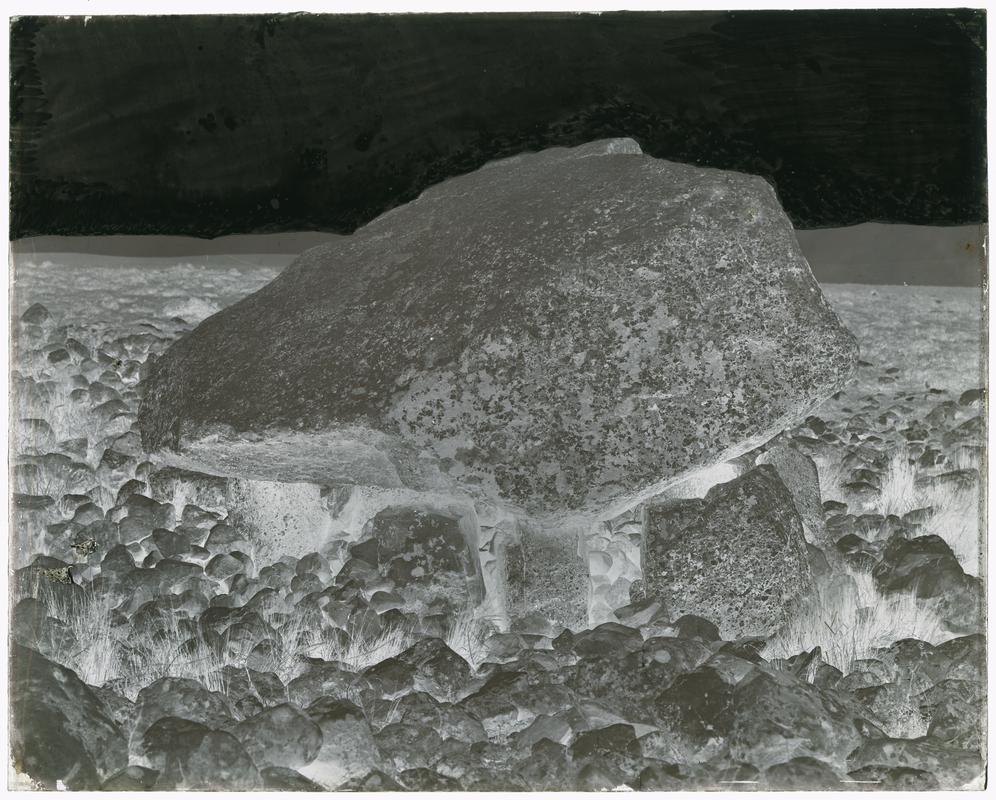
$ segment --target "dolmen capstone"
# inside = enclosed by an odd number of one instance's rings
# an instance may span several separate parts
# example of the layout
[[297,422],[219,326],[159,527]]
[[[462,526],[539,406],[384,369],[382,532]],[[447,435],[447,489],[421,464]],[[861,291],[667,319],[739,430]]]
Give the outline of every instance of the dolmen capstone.
[[305,252],[268,286],[204,321],[151,365],[138,420],[147,449],[198,452],[182,465],[225,474],[233,462],[196,443],[218,429],[239,434],[243,468],[265,478],[278,442],[320,441],[332,484],[371,487],[397,496],[374,505],[369,516],[416,494],[467,499],[482,569],[516,546],[497,543],[496,531],[515,540],[519,528],[580,538],[569,549],[596,566],[607,562],[584,541],[584,531],[618,518],[690,475],[757,449],[842,387],[853,369],[858,348],[820,291],[772,187],[760,177],[666,161],[645,155],[633,140],[617,139],[511,157],[429,188],[414,201],[387,212],[352,234]]

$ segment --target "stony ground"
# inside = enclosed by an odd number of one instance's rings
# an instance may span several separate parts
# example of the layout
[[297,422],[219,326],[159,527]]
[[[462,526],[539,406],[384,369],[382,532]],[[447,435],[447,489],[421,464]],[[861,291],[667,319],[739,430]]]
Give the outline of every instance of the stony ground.
[[596,629],[571,632],[539,618],[501,634],[471,614],[461,536],[450,520],[416,512],[379,516],[363,541],[273,563],[256,563],[252,545],[208,494],[176,503],[175,474],[143,452],[134,425],[146,361],[206,315],[273,277],[266,269],[225,272],[179,267],[150,278],[140,270],[62,277],[52,265],[22,269],[15,287],[12,436],[13,542],[11,688],[15,769],[39,786],[112,789],[487,790],[754,788],[953,788],[980,784],[984,761],[985,656],[979,499],[985,428],[979,357],[979,299],[963,289],[828,287],[827,295],[861,341],[864,359],[853,384],[787,435],[818,466],[829,545],[812,596],[781,631],[765,640],[722,641],[714,622],[691,615],[674,619],[653,599],[637,599]]

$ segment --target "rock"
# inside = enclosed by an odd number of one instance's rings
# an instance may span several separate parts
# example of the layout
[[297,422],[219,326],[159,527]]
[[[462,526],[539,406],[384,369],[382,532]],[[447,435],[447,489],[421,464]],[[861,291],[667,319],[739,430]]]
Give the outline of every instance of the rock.
[[152,535],[153,541],[158,551],[167,559],[188,554],[191,550],[191,544],[190,537],[181,531],[172,531],[164,529],[154,529]]
[[770,766],[764,771],[763,778],[766,788],[776,791],[827,791],[841,788],[841,778],[829,765],[815,758],[809,757],[797,757],[785,762]]
[[894,681],[910,683],[918,680],[926,684],[923,689],[947,679],[958,679],[981,683],[986,681],[986,651],[985,638],[981,633],[952,639],[936,646],[914,639],[904,639],[878,651],[877,658],[887,667],[894,671]]
[[890,539],[883,551],[881,563],[873,569],[872,574],[879,589],[884,592],[894,592],[914,589],[919,597],[927,598],[941,595],[947,587],[960,581],[964,573],[958,561],[947,542],[938,535],[916,537],[911,540],[896,536]]
[[811,572],[815,580],[828,580],[832,578],[834,574],[830,561],[827,557],[827,552],[834,552],[831,550],[825,551],[818,547],[807,542],[807,554]]
[[391,454],[406,446],[436,455],[440,477],[539,514],[600,515],[612,504],[625,511],[687,471],[762,443],[844,384],[855,362],[857,346],[822,296],[772,188],[760,178],[662,161],[642,154],[630,139],[517,156],[440,184],[347,237],[308,251],[264,289],[215,315],[173,344],[151,369],[139,418],[147,450],[178,444],[182,432],[221,422],[240,430],[297,426],[334,431],[346,472],[356,473],[379,458],[378,485],[421,484],[408,459],[391,469]]
[[545,673],[527,673],[525,679],[514,686],[509,687],[508,698],[518,709],[517,719],[512,723],[515,728],[523,726],[533,718],[542,714],[552,715],[569,711],[575,707],[578,699],[571,689],[563,684],[561,677]]
[[582,732],[574,740],[569,749],[573,760],[578,761],[601,755],[611,757],[626,754],[638,756],[642,754],[641,743],[637,738],[632,725],[624,724],[617,724]]
[[910,692],[910,686],[897,683],[887,683],[879,685],[857,689],[852,696],[868,710],[869,716],[877,720],[886,734],[898,738],[915,738],[927,732],[927,722]]
[[414,683],[415,667],[396,658],[386,658],[363,672],[363,676],[369,684],[375,696],[387,698],[392,698],[402,694],[406,694],[414,690]]
[[330,697],[343,699],[356,697],[369,686],[369,682],[344,668],[337,663],[323,662],[309,665],[305,672],[287,683],[287,694],[290,701],[302,708],[306,708],[323,697]]
[[722,639],[718,627],[708,620],[693,614],[685,614],[680,617],[670,626],[674,631],[676,636],[680,638],[697,640],[706,643],[716,642]]
[[[397,591],[411,606],[422,607],[441,600],[444,609],[457,613],[470,605],[471,590],[467,584],[476,573],[475,559],[455,518],[409,509],[388,509],[377,514],[370,524],[370,536],[375,544],[367,545],[372,565],[379,568],[379,572],[393,581]],[[355,544],[352,552],[359,552]]]
[[296,559],[293,566],[294,572],[298,575],[311,574],[317,577],[323,584],[327,584],[331,582],[334,575],[327,558],[318,552],[311,552]]
[[185,678],[165,677],[154,682],[140,691],[136,703],[135,737],[140,738],[150,726],[158,720],[167,717],[173,717],[198,723],[213,728],[225,728],[232,722],[233,711],[226,697],[218,692],[210,692],[196,680]]
[[395,772],[430,766],[437,759],[442,740],[434,730],[422,728],[416,725],[404,723],[390,723],[373,735],[380,750]]
[[506,735],[520,728],[525,728],[530,720],[521,720],[518,706],[509,698],[509,693],[516,683],[526,686],[525,674],[516,672],[495,672],[479,690],[462,699],[457,705],[460,710],[479,720],[490,739],[500,735]]
[[425,727],[436,728],[439,724],[443,711],[441,704],[433,697],[423,692],[412,692],[398,699],[374,699],[366,703],[364,708],[368,721],[372,727],[379,728],[394,722],[404,722]]
[[416,768],[403,771],[398,776],[399,781],[408,791],[419,792],[434,792],[457,791],[462,788],[459,782],[433,770],[425,768]]
[[12,642],[10,649],[10,743],[14,767],[50,790],[55,790],[57,781],[63,781],[68,789],[98,789],[101,781],[127,765],[127,743],[119,727],[112,719],[99,699],[74,672],[47,659],[37,652]]
[[934,776],[942,790],[951,790],[969,787],[982,788],[978,782],[984,776],[984,765],[979,752],[949,747],[930,737],[923,737],[916,739],[902,739],[880,738],[866,740],[848,756],[847,763],[851,771],[871,766],[923,770]]
[[645,643],[640,633],[632,628],[616,623],[608,622],[602,624],[591,630],[584,630],[573,636],[572,647],[575,654],[582,658],[606,655],[622,655],[626,652],[631,652],[641,649]]
[[175,467],[164,467],[153,472],[147,480],[154,499],[161,503],[169,503],[178,509],[183,508],[185,504],[191,504],[203,509],[220,510],[225,509],[228,495],[228,479],[221,477]]
[[54,365],[64,364],[71,361],[70,353],[64,348],[60,347],[52,350],[48,353],[47,358],[48,362]]
[[615,609],[614,614],[621,624],[637,629],[654,622],[666,622],[666,614],[659,601],[651,598],[644,598],[621,608]]
[[572,630],[579,630],[587,625],[587,601],[589,586],[589,575],[587,566],[579,555],[579,544],[577,531],[548,531],[519,521],[518,526],[518,538],[502,543],[507,596],[506,600],[507,610],[514,618],[533,613],[541,614]]
[[141,494],[130,494],[119,509],[115,509],[109,514],[111,521],[119,522],[126,517],[140,521],[150,529],[173,529],[176,524],[174,508],[171,504],[162,504]]
[[633,788],[637,791],[674,791],[687,788],[676,766],[661,762],[652,764],[646,767],[641,771]]
[[413,667],[413,688],[417,691],[425,692],[441,700],[454,701],[470,683],[471,671],[469,664],[443,641],[437,638],[423,639],[397,656],[398,660]]
[[183,508],[181,515],[182,524],[191,528],[210,529],[219,521],[219,515],[214,512],[204,509],[199,506],[192,504],[186,504]]
[[155,788],[165,789],[245,791],[260,788],[262,784],[258,771],[247,753],[236,738],[227,732],[213,730],[193,721],[167,716],[159,720],[144,733],[141,746],[144,757],[160,772]]
[[264,708],[270,708],[286,702],[286,691],[279,677],[273,672],[260,672],[250,668],[232,665],[226,665],[209,676],[211,680],[216,680],[226,687],[226,695],[239,717],[246,719],[262,712]]
[[232,732],[243,745],[257,767],[269,766],[295,768],[309,764],[317,755],[323,742],[321,729],[302,711],[293,705],[285,703],[265,710],[241,722],[233,728]]
[[250,541],[237,529],[225,523],[220,522],[212,526],[203,546],[213,553],[230,553],[234,551],[246,551],[252,548]]
[[533,791],[562,791],[573,788],[573,778],[568,760],[567,749],[563,744],[556,743],[548,739],[541,739],[532,746],[530,753],[517,764],[517,770]]
[[14,494],[12,499],[13,508],[19,511],[39,511],[51,508],[55,502],[52,497],[45,495],[36,495]]
[[159,774],[158,771],[137,765],[131,765],[121,770],[110,777],[100,786],[101,791],[114,791],[118,792],[135,791],[153,791]]
[[93,686],[89,687],[102,704],[108,716],[119,725],[123,734],[127,737],[131,735],[135,717],[135,703],[113,690],[114,682],[110,681],[103,686]]
[[26,647],[36,650],[48,658],[61,660],[78,649],[78,643],[72,629],[60,620],[49,615],[45,604],[32,596],[19,600],[13,611],[11,621],[11,636],[18,642]]
[[[399,595],[392,592],[378,591],[369,597],[369,606],[380,615],[392,610],[401,610],[404,606],[404,599]],[[312,575],[295,575],[291,585],[292,591],[321,591],[321,584],[317,577]]]
[[966,406],[980,406],[982,401],[986,396],[986,388],[976,388],[967,390],[961,394],[958,401],[959,405]]
[[100,404],[96,406],[92,409],[92,413],[100,419],[105,424],[109,423],[120,415],[126,415],[126,419],[130,422],[131,418],[130,414],[131,410],[130,406],[122,400],[117,399],[113,399]]
[[846,515],[848,507],[846,503],[838,502],[840,501],[826,500],[822,505],[825,516],[831,516],[842,513]]
[[40,555],[35,557],[31,565],[15,570],[11,587],[18,596],[32,595],[42,601],[50,608],[69,608],[82,601],[83,591],[73,579],[74,567],[54,558]]
[[842,767],[849,754],[863,742],[861,730],[874,730],[858,709],[849,707],[830,695],[785,673],[770,671],[759,671],[741,681],[733,690],[733,704],[737,711],[729,727],[730,754],[733,758],[745,761],[763,769],[798,756],[817,758],[833,766]]
[[297,771],[283,767],[266,767],[259,770],[260,776],[264,790],[277,791],[314,791],[319,792],[324,791],[322,786],[306,778]]
[[132,477],[130,471],[134,463],[133,457],[123,453],[118,452],[111,448],[107,448],[103,452],[98,467],[98,474],[104,483],[112,485],[121,481]]
[[236,558],[228,553],[219,553],[211,558],[204,567],[204,574],[217,581],[224,581],[231,577],[244,571],[244,565]]
[[779,443],[764,452],[757,460],[757,465],[768,464],[774,467],[779,477],[791,495],[801,520],[805,537],[810,544],[825,549],[833,544],[828,535],[823,508],[818,471],[814,460],[789,444]]
[[835,548],[845,563],[853,569],[866,572],[872,570],[880,561],[883,544],[879,542],[869,542],[853,533],[849,533],[838,539]]
[[347,792],[379,792],[402,791],[406,788],[397,783],[393,778],[375,768],[361,777],[349,780],[338,787],[338,791]]
[[40,303],[34,303],[25,310],[21,315],[20,320],[23,324],[30,325],[46,325],[50,323],[54,324],[51,314],[45,306]]
[[477,769],[468,771],[459,781],[462,790],[469,792],[530,792],[532,787],[525,777],[517,772],[499,768],[493,769]]
[[600,792],[618,790],[626,785],[626,776],[618,761],[604,758],[595,758],[584,763],[578,771],[574,788],[584,792]]
[[761,773],[757,768],[748,763],[732,760],[727,754],[721,754],[712,760],[689,766],[687,770],[689,780],[697,790],[715,790],[719,789],[728,791],[738,788],[750,789],[755,788],[760,784]]
[[939,682],[916,697],[915,705],[928,721],[927,735],[949,746],[981,752],[983,742],[985,698],[983,685],[970,680],[948,679]]
[[848,778],[854,783],[850,784],[855,788],[874,791],[878,790],[893,791],[932,791],[940,788],[937,779],[930,773],[924,770],[905,767],[890,767],[879,765],[871,765],[848,772]]
[[816,672],[811,681],[816,687],[826,691],[834,691],[838,686],[843,676],[842,672],[831,664],[822,663],[817,667]]
[[646,595],[658,599],[675,617],[685,614],[700,615],[715,623],[726,640],[748,635],[768,635],[785,623],[796,604],[811,591],[812,578],[801,521],[791,496],[772,467],[763,464],[731,482],[713,487],[703,500],[681,500],[648,505],[642,562]]
[[543,714],[537,716],[527,728],[513,735],[515,747],[527,751],[537,742],[543,739],[567,745],[574,736],[575,730],[568,720],[566,714],[550,715]]
[[110,548],[106,551],[101,562],[101,573],[111,575],[123,575],[132,571],[135,567],[135,563],[127,547],[122,544],[117,544]]
[[980,630],[984,625],[983,593],[981,580],[965,573],[949,545],[941,537],[934,535],[917,537],[909,540],[897,535],[890,538],[882,552],[882,559],[871,571],[878,589],[883,592],[913,591],[918,599],[938,599],[937,611],[947,626],[953,632],[968,633]]
[[652,709],[660,730],[646,734],[641,740],[644,754],[664,761],[683,764],[708,760],[724,748],[733,726],[735,709],[733,687],[726,683],[714,669],[704,666],[693,671],[680,675],[652,701]]
[[[462,742],[473,743],[486,740],[488,735],[480,721],[458,706],[445,706],[440,708],[435,720],[439,734],[444,740],[449,739]],[[406,714],[406,719],[411,715]]]
[[331,790],[350,780],[366,774],[379,765],[380,754],[369,726],[360,709],[354,703],[323,696],[305,709],[308,716],[322,731],[322,746],[314,761],[300,770],[304,776]]
[[730,686],[735,686],[747,677],[755,673],[758,668],[756,664],[762,660],[758,657],[756,662],[739,656],[731,652],[726,652],[722,649],[713,655],[703,665],[714,671],[724,683]]

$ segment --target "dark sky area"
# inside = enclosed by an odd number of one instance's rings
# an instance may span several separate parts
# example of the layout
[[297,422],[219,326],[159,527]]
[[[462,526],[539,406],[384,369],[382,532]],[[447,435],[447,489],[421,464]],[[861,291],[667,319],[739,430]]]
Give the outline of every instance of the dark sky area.
[[209,16],[200,17],[18,18],[11,25],[11,238],[44,235],[162,234],[213,237],[227,234],[311,230],[346,233],[440,180],[517,152],[620,135],[632,136],[653,156],[761,174],[771,180],[797,228],[821,228],[873,221],[945,226],[978,223],[985,220],[985,18],[980,10],[895,11],[717,12],[579,15]]

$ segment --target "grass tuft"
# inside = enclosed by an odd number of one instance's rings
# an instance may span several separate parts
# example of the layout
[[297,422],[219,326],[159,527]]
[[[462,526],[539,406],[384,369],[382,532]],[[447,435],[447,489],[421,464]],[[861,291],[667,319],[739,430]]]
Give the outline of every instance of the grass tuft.
[[[50,603],[49,614],[66,623],[73,633],[78,644],[75,652],[60,655],[56,660],[77,672],[86,683],[101,686],[110,682],[133,701],[142,687],[164,677],[192,678],[200,681],[208,690],[225,692],[221,669],[227,666],[246,669],[248,656],[256,642],[250,642],[238,652],[211,647],[197,628],[191,633],[182,614],[162,609],[157,620],[144,631],[112,628],[112,609],[107,597],[88,592],[80,600],[71,604]],[[351,671],[359,671],[399,654],[414,643],[413,631],[400,627],[388,628],[368,637],[356,633],[344,642],[334,636],[312,635],[304,617],[294,617],[283,625],[272,625],[279,638],[270,663],[256,664],[256,669],[275,672],[285,684],[301,673],[303,667],[302,656],[319,657],[329,661],[338,661]]]
[[914,460],[904,447],[893,453],[886,467],[881,483],[880,491],[879,510],[883,516],[893,515],[900,516],[923,506],[917,485],[918,471]]
[[117,660],[117,649],[111,622],[111,605],[107,595],[99,595],[91,589],[85,589],[78,599],[71,602],[53,602],[54,607],[50,609],[50,615],[63,621],[73,633],[79,649],[65,656],[65,665],[74,670],[85,683],[100,686],[118,675],[119,667]]
[[946,632],[939,616],[926,604],[917,600],[912,592],[894,593],[885,596],[877,591],[869,574],[849,570],[826,584],[816,584],[813,596],[801,606],[799,611],[768,644],[764,654],[765,658],[787,658],[819,646],[825,661],[848,674],[857,660],[873,657],[877,648],[884,647],[904,638],[913,638],[936,644],[954,637]]
[[318,643],[318,656],[329,661],[338,661],[352,671],[357,672],[396,656],[411,646],[415,640],[412,630],[402,627],[396,626],[385,629],[369,638],[354,634],[344,642],[337,638],[326,638]]
[[490,621],[477,615],[471,610],[465,610],[453,618],[445,638],[446,643],[451,649],[462,657],[476,671],[482,663],[486,662],[488,655],[487,640],[497,629]]

